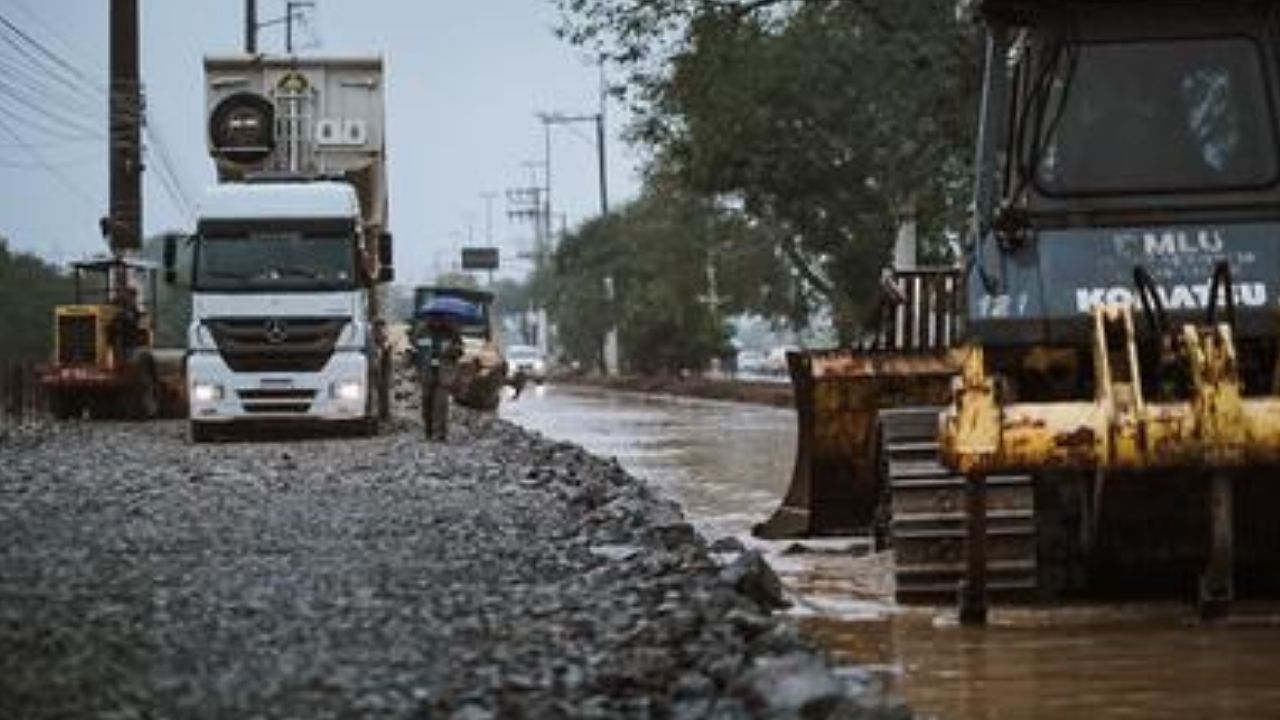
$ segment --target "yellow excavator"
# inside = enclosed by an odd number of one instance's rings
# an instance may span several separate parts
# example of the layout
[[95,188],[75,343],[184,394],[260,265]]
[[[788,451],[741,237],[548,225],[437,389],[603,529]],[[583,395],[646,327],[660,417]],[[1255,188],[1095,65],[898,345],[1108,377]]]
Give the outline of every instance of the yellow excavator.
[[95,419],[114,418],[148,419],[157,416],[163,396],[153,351],[155,331],[156,268],[148,262],[124,257],[114,257],[78,262],[72,265],[75,293],[73,304],[57,306],[54,311],[54,353],[51,363],[40,369],[40,380],[45,389],[52,413],[59,419],[81,418],[86,412]]
[[868,532],[894,551],[897,599],[906,603],[959,603],[962,621],[983,622],[989,602],[1168,596],[1194,598],[1206,619],[1226,614],[1236,596],[1274,593],[1280,584],[1280,323],[1275,309],[1280,301],[1280,76],[1280,3],[1261,0],[980,0],[974,4],[986,36],[972,226],[957,267],[891,267],[874,336],[858,346],[791,354],[800,442],[792,483],[781,508],[755,530],[765,538]]

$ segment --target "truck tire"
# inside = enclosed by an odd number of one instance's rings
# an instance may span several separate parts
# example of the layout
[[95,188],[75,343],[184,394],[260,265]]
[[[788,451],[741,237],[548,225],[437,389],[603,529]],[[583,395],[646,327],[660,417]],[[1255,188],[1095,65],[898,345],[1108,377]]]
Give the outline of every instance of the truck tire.
[[189,426],[190,432],[190,438],[193,444],[200,444],[213,442],[218,439],[217,428],[210,423],[191,421]]
[[64,390],[54,390],[49,397],[49,409],[54,418],[62,421],[74,419],[79,419],[83,412],[84,407],[80,397],[75,392]]

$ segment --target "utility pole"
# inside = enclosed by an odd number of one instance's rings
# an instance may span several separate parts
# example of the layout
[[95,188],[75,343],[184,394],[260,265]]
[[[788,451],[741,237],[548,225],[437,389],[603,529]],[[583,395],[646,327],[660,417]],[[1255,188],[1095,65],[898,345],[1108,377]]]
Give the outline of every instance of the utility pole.
[[142,247],[142,194],[141,129],[143,118],[143,106],[139,70],[138,0],[110,0],[110,87],[108,115],[109,134],[109,216],[103,228],[113,255],[130,254]]
[[[551,125],[590,122],[595,123],[598,166],[599,197],[601,217],[608,217],[607,162],[607,152],[605,142],[605,84],[602,64],[601,69],[599,111],[594,114],[569,115],[557,113],[544,113],[539,115],[547,134],[547,163],[550,164],[550,134],[549,129]],[[616,374],[618,366],[618,344],[616,326],[606,332],[601,353],[602,368],[606,375]],[[613,277],[604,277],[605,301],[611,305],[615,301]],[[550,217],[550,205],[548,204],[548,222]]]
[[245,43],[247,53],[257,53],[257,31],[262,28],[285,24],[285,49],[288,54],[293,54],[293,22],[302,16],[302,8],[314,8],[316,3],[312,0],[286,0],[286,14],[282,17],[259,22],[257,18],[257,9],[256,0],[246,0],[246,34]]
[[245,0],[245,37],[244,42],[245,52],[252,55],[257,53],[257,4],[256,0]]
[[493,246],[493,202],[499,195],[495,192],[485,192],[480,194],[485,203],[486,214],[485,217],[485,237],[487,245]]
[[552,218],[552,183],[551,134],[550,129],[551,123],[546,115],[540,117],[544,127],[544,191],[543,196],[545,204],[543,210],[543,214],[545,225],[543,235],[544,243],[547,247],[537,248],[540,254],[548,251],[548,247],[553,244]]
[[605,73],[604,59],[602,55],[599,61],[598,111],[596,116],[597,148],[599,171],[599,183],[601,210],[602,216],[607,216],[609,212],[608,205],[608,195],[606,137],[605,133],[608,90]]
[[[603,103],[602,97],[601,111],[597,113],[572,115],[559,113],[540,113],[538,117],[542,121],[547,132],[546,143],[546,152],[547,162],[550,163],[550,134],[549,129],[551,125],[564,125],[587,122],[594,123],[596,132],[596,145],[598,160],[599,201],[602,215],[608,215],[607,168]],[[548,194],[550,180],[548,175]]]
[[314,7],[315,3],[309,0],[287,0],[286,5],[286,14],[284,19],[286,27],[286,51],[289,55],[293,53],[293,24],[295,17],[295,11],[298,11],[296,16],[300,17],[300,10],[305,7],[307,8]]

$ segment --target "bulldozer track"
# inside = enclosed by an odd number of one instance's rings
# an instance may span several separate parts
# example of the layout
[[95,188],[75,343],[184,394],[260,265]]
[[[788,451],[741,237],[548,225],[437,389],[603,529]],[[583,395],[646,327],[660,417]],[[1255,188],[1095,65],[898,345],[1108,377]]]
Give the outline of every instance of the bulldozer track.
[[[965,571],[965,477],[954,473],[941,463],[937,435],[939,407],[887,409],[880,412],[882,459],[889,496],[888,534],[895,553],[896,600],[905,604],[946,604],[954,602]],[[1005,474],[987,477],[987,516],[988,590],[993,599],[1009,602],[1032,599],[1037,593],[1037,538],[1034,484],[1032,475]]]

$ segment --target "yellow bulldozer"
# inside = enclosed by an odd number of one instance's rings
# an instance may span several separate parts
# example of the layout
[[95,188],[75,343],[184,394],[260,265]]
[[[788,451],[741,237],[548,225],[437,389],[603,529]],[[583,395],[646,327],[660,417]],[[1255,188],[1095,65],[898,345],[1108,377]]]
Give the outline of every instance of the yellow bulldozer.
[[790,355],[800,439],[793,480],[782,506],[756,533],[767,538],[866,532],[894,551],[897,597],[907,603],[959,602],[962,620],[981,622],[990,598],[1000,602],[1147,596],[1195,598],[1203,617],[1222,616],[1239,595],[1273,594],[1280,585],[1280,314],[1280,60],[1274,40],[1280,27],[1280,2],[1256,0],[981,0],[973,4],[986,36],[972,229],[956,267],[890,269],[875,330],[859,345]]
[[74,304],[57,306],[54,311],[54,351],[52,361],[40,369],[40,380],[48,398],[51,411],[59,419],[80,418],[87,412],[93,419],[116,418],[150,419],[159,413],[163,392],[153,351],[155,333],[154,318],[156,291],[156,267],[140,260],[113,257],[73,263]]

